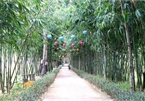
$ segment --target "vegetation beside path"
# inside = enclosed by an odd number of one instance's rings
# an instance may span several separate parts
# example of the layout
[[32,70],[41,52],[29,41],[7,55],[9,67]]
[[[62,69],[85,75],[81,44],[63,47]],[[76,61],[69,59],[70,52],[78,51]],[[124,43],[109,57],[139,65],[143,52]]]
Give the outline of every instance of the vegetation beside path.
[[122,85],[118,85],[120,84],[107,80],[103,80],[105,79],[100,76],[92,75],[85,72],[84,71],[73,68],[74,73],[75,72],[81,77],[85,79],[90,82],[96,86],[100,87],[102,90],[106,92],[113,97],[118,101],[145,101],[145,95],[141,92],[135,92],[131,93],[129,90],[129,89],[124,88],[126,89],[123,88],[125,87],[122,82]]
[[53,67],[57,66],[63,62],[67,57],[71,61],[69,62],[72,66],[91,74],[100,76],[105,78],[104,80],[108,79],[112,82],[126,82],[127,87],[129,87],[131,92],[141,91],[140,92],[145,91],[145,22],[145,0],[0,0],[0,12],[1,10],[0,19],[0,38],[1,36],[0,45],[0,90],[1,94],[10,93],[14,89],[14,85],[16,85],[16,89],[20,89],[19,85],[15,84],[19,76],[23,77],[24,83],[26,79],[30,80],[35,79],[35,76],[44,76],[48,71],[52,71]]
[[40,98],[41,94],[42,94],[46,91],[46,87],[47,88],[51,85],[55,78],[61,67],[57,68],[54,68],[51,72],[47,72],[47,73],[43,78],[39,79],[38,80],[34,82],[34,86],[28,88],[24,88],[22,84],[18,83],[13,88],[11,92],[11,94],[5,94],[1,96],[0,97],[0,101],[36,101]]

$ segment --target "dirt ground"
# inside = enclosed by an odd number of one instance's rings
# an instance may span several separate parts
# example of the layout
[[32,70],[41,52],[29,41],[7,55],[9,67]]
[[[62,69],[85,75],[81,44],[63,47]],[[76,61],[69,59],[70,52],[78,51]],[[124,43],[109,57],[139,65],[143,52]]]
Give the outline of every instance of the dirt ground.
[[75,73],[71,70],[68,70],[68,68],[66,64],[65,66],[61,68],[63,69],[60,69],[60,71],[57,76],[53,84],[49,87],[47,92],[42,96],[42,101],[114,101],[111,97],[104,92],[100,92],[102,91],[97,87],[95,87],[95,86],[91,84],[87,81],[81,78]]

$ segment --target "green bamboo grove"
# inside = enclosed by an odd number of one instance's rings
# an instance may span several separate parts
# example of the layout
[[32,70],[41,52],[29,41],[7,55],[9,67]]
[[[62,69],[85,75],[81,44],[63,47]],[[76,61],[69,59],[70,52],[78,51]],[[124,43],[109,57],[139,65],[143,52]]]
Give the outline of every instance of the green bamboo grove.
[[[72,56],[72,60],[73,66],[86,71],[86,72],[97,75],[102,75],[105,79],[109,79],[116,82],[119,81],[124,81],[130,82],[130,87],[131,91],[135,91],[135,87],[144,89],[144,85],[143,76],[145,65],[145,53],[144,55],[145,48],[145,44],[144,37],[145,39],[144,29],[145,19],[144,14],[144,10],[143,6],[145,2],[144,1],[124,0],[117,0],[119,1],[114,0],[98,1],[87,0],[85,1],[75,1],[73,2],[75,6],[72,11],[75,12],[71,15],[76,15],[71,17],[70,18],[71,25],[74,28],[70,29],[73,33],[76,33],[76,36],[80,38],[79,39],[84,41],[85,43],[84,47],[83,48],[80,53],[77,54]],[[84,36],[85,35],[82,35],[83,30],[87,30],[88,31],[88,35]],[[77,44],[77,42],[79,41],[75,40]],[[77,30],[80,29],[82,30]]]
[[[47,34],[52,34],[54,40],[49,41],[46,42],[49,49],[48,54],[49,58],[46,60],[50,63],[47,67],[47,71],[51,71],[53,69],[52,66],[53,62],[52,59],[56,61],[58,57],[57,58],[57,54],[52,54],[51,46],[49,42],[51,42],[51,44],[56,40],[55,37],[60,34],[60,28],[55,25],[59,25],[60,22],[57,17],[52,16],[52,14],[55,10],[57,6],[53,7],[55,5],[55,1],[48,1],[34,0],[30,1],[16,0],[1,0],[0,3],[0,12],[1,10],[0,19],[0,29],[1,27],[0,34],[1,39],[0,42],[0,91],[2,91],[2,93],[10,93],[10,89],[12,88],[19,78],[23,80],[28,79],[29,75],[33,77],[29,78],[34,80],[34,76],[39,76],[40,74],[41,63],[43,52],[44,39],[43,38],[43,29],[47,29]],[[53,56],[54,58],[51,57]]]
[[[107,79],[111,80],[115,82],[126,82],[130,83],[130,90],[134,91],[139,88],[140,90],[144,90],[145,86],[145,82],[143,76],[145,76],[145,36],[144,32],[145,28],[145,1],[133,0],[42,0],[30,0],[26,1],[22,0],[1,0],[0,3],[0,39],[0,90],[4,93],[9,92],[13,85],[17,82],[18,76],[23,76],[24,80],[29,74],[37,76],[41,76],[41,66],[45,68],[46,71],[51,71],[56,64],[57,61],[61,61],[61,55],[69,55],[71,64],[75,68],[82,70],[94,75],[99,75]],[[45,35],[51,35],[53,39],[47,39]],[[56,47],[53,43],[57,41],[60,44]],[[71,35],[75,35],[77,37],[75,39],[71,39]],[[59,37],[63,37],[65,39],[63,41],[59,41]],[[62,47],[63,43],[66,43],[65,51]],[[81,47],[80,42],[85,42]],[[83,31],[87,31],[87,34],[83,34]],[[71,48],[72,43],[76,45]],[[45,28],[46,32],[43,32]]]

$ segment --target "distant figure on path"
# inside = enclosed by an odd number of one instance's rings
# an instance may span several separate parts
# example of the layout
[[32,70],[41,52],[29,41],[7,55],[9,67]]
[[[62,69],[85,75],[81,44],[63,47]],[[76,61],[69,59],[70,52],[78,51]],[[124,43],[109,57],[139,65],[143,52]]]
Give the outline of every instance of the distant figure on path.
[[70,65],[69,63],[68,67],[69,71],[71,69]]

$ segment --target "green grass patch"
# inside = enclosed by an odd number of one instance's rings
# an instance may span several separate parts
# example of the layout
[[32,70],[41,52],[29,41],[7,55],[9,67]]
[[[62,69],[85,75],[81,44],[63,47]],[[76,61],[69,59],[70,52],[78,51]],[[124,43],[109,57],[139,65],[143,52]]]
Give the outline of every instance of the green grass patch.
[[121,88],[123,90],[128,90],[129,91],[130,90],[130,86],[129,82],[116,82],[117,85],[118,83],[119,88]]
[[135,92],[131,93],[129,90],[129,84],[127,82],[123,83],[122,82],[118,83],[113,82],[108,80],[105,81],[101,76],[92,75],[80,70],[74,69],[73,67],[73,71],[75,72],[81,77],[85,79],[95,85],[101,88],[103,92],[104,91],[106,92],[110,95],[116,100],[119,101],[145,101],[145,97],[144,93],[140,92]]

